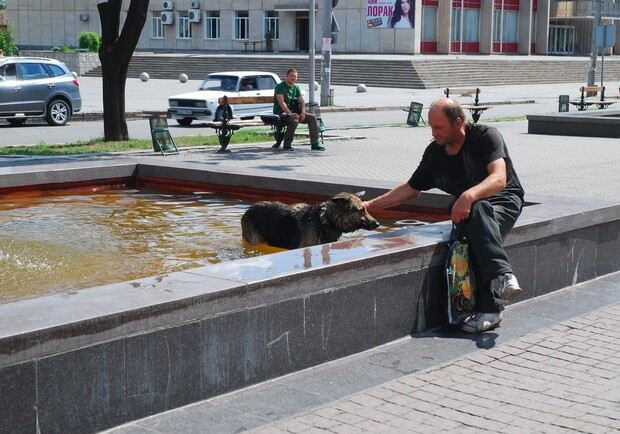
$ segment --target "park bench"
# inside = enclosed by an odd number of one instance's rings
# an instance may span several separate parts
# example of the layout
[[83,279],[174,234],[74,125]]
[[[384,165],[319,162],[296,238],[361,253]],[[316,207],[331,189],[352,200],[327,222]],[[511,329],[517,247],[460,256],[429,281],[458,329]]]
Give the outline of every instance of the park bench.
[[260,121],[250,120],[240,120],[234,119],[230,105],[273,103],[275,97],[271,96],[223,96],[218,99],[218,107],[215,113],[215,121],[205,123],[206,126],[214,129],[219,141],[220,147],[219,152],[225,152],[227,147],[234,132],[242,128],[248,127],[271,126],[276,142],[272,147],[278,147],[283,140],[286,129],[286,125],[281,120],[280,116],[275,114],[260,115]]
[[444,93],[447,98],[451,98],[450,95],[471,96],[475,95],[474,104],[461,104],[463,108],[469,110],[472,116],[473,122],[477,123],[480,117],[484,111],[493,107],[492,105],[484,104],[480,104],[479,99],[479,95],[482,91],[478,88],[445,88]]
[[[579,90],[581,93],[580,98],[575,100],[570,101],[570,105],[571,104],[577,107],[578,111],[586,110],[589,106],[596,105],[601,109],[603,109],[616,102],[617,101],[610,101],[605,99],[605,86],[582,86]],[[599,97],[595,96],[599,93]]]
[[258,44],[259,48],[259,52],[262,47],[262,40],[237,40],[237,42],[243,43],[245,47],[245,52],[249,51],[249,46],[252,45],[253,49],[252,51],[255,52],[257,51],[256,47]]

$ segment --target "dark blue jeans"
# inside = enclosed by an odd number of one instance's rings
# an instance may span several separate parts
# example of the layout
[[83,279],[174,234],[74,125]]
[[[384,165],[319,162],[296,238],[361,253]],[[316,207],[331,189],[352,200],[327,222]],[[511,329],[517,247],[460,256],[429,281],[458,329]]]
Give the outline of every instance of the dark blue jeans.
[[469,243],[471,256],[478,289],[477,296],[477,312],[498,312],[504,309],[504,302],[498,292],[491,287],[491,282],[501,274],[512,273],[512,268],[503,246],[504,239],[514,225],[522,210],[523,202],[519,196],[506,192],[501,192],[493,196],[476,202],[472,206],[470,213],[470,218],[462,223],[461,233],[465,233]]

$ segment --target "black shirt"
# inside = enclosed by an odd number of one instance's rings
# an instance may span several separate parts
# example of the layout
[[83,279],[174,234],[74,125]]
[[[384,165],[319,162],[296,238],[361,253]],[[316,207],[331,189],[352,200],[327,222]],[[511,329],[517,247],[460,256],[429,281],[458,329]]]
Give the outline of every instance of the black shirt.
[[437,188],[456,197],[460,196],[463,192],[484,180],[489,174],[487,168],[488,164],[500,158],[504,158],[506,165],[506,187],[504,191],[513,193],[523,199],[524,191],[515,171],[503,138],[496,128],[484,125],[467,123],[465,141],[458,154],[451,156],[446,153],[445,146],[439,145],[434,141],[426,148],[422,160],[408,182],[412,188],[422,191]]

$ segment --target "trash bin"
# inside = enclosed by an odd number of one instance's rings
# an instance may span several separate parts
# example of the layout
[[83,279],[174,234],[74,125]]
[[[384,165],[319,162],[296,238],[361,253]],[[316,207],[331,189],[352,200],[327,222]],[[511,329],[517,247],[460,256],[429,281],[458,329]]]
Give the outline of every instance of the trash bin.
[[411,102],[410,105],[406,122],[408,125],[416,127],[420,126],[420,121],[426,125],[426,123],[422,116],[423,104],[416,102]]
[[560,95],[559,98],[559,112],[568,112],[569,110],[570,102],[569,104],[570,96],[568,95]]
[[330,106],[334,105],[334,95],[335,89],[331,88],[329,92],[328,99],[328,106]]
[[178,154],[178,150],[174,141],[168,129],[168,125],[166,116],[161,115],[159,116],[153,116],[149,118],[149,121],[154,152],[161,152],[164,156],[167,154]]
[[308,112],[309,112],[313,114],[317,117],[317,123],[320,136],[321,140],[321,143],[323,143],[323,134],[326,129],[322,120],[320,108],[319,104],[316,102],[310,102],[305,105],[307,106]]

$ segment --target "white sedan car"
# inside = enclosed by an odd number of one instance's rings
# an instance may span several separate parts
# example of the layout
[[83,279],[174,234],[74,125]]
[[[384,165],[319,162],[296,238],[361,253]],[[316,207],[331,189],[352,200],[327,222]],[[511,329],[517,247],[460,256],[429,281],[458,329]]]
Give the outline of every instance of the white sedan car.
[[[223,96],[273,96],[275,86],[281,81],[278,75],[269,72],[251,71],[235,71],[209,74],[201,85],[198,91],[176,95],[169,97],[168,117],[176,120],[180,125],[187,126],[194,120],[214,121],[219,98]],[[273,103],[263,104],[231,105],[234,118],[248,119],[264,114],[269,114],[273,112]]]

